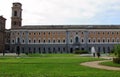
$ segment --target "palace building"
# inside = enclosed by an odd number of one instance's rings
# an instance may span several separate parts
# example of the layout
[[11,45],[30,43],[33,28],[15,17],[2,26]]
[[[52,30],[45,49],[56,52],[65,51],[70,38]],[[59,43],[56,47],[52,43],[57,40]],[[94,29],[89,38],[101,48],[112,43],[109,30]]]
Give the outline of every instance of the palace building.
[[11,28],[12,29],[4,31],[6,32],[5,47],[6,45],[5,50],[6,50],[10,52],[15,52],[19,51],[21,53],[73,53],[74,50],[82,50],[91,51],[91,48],[94,47],[96,51],[105,52],[110,52],[113,48],[115,44],[119,44],[120,42],[120,26],[118,25],[30,25],[22,26],[22,4],[20,3],[13,3],[12,10],[11,24]]
[[5,39],[4,41],[5,37],[4,34],[5,36],[5,25],[6,19],[2,16],[0,16],[0,53],[4,51],[5,45]]

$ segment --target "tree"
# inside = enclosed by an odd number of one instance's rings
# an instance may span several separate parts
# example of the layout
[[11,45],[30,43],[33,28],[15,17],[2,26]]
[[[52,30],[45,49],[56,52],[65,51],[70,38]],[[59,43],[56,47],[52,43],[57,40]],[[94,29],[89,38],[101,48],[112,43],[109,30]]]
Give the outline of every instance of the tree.
[[114,52],[117,58],[120,58],[120,44],[116,44],[118,45],[115,45],[114,50]]
[[114,46],[114,52],[116,56],[116,58],[113,58],[113,62],[116,63],[120,64],[120,44],[118,44]]

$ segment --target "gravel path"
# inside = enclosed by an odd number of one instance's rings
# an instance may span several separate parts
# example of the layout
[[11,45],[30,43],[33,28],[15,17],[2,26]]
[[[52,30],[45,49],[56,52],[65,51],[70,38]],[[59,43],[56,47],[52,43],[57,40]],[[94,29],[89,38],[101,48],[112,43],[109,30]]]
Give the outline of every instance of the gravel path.
[[120,70],[120,68],[116,67],[107,66],[101,65],[98,63],[110,61],[112,60],[103,60],[101,61],[95,61],[82,63],[79,65],[88,66],[89,67],[102,69],[109,70]]

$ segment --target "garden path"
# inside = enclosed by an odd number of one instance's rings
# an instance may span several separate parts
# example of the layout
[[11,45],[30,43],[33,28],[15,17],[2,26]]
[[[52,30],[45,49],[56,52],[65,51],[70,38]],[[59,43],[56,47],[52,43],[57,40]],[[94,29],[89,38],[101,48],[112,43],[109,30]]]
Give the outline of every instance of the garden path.
[[100,65],[101,62],[107,62],[112,60],[111,57],[101,57],[108,60],[96,61],[88,62],[82,63],[79,65],[88,66],[89,67],[102,69],[109,70],[120,70],[120,68],[116,67],[107,66],[103,65]]

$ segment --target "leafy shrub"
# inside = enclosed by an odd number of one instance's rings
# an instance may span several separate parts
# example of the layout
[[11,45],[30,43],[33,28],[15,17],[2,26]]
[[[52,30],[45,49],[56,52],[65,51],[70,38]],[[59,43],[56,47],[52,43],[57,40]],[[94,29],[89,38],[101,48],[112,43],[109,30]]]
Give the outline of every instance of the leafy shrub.
[[120,44],[118,44],[114,46],[114,53],[117,58],[113,58],[113,62],[119,64],[120,64]]
[[116,57],[120,58],[120,44],[116,44],[118,45],[115,45],[114,50],[114,54],[115,52]]
[[113,62],[119,64],[120,64],[120,58],[113,58]]

